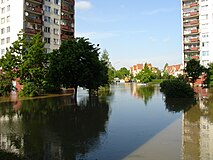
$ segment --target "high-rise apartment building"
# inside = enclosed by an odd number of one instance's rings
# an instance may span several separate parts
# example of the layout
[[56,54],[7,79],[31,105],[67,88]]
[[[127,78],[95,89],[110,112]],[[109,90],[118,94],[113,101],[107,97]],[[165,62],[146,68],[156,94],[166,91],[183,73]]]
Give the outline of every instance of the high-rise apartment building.
[[182,41],[183,39],[182,56],[183,64],[184,64],[191,59],[197,59],[200,61],[201,65],[207,66],[209,62],[213,62],[213,0],[181,0],[182,2]]
[[17,40],[17,34],[22,30],[29,36],[34,35],[39,32],[43,35],[43,41],[47,43],[45,43],[45,48],[47,53],[55,49],[59,48],[61,41],[70,38],[74,37],[74,0],[0,0],[0,57],[6,52],[6,48],[10,46],[13,41]]

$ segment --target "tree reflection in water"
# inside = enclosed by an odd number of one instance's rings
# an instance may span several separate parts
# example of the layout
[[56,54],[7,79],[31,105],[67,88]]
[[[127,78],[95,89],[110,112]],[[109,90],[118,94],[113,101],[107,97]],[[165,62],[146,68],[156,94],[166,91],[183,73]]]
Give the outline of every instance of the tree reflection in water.
[[155,87],[152,85],[149,85],[145,86],[141,86],[137,88],[137,97],[141,98],[145,101],[144,102],[146,106],[149,100],[150,101],[151,100],[153,95],[154,95],[155,91]]
[[185,112],[189,110],[192,106],[196,104],[196,99],[192,98],[191,99],[183,98],[165,98],[165,102],[166,108],[169,112],[179,112],[183,111]]
[[24,155],[28,159],[32,160],[47,159],[75,159],[78,157],[84,156],[85,154],[98,146],[100,142],[100,136],[104,136],[106,126],[109,116],[109,106],[105,98],[100,101],[98,97],[92,97],[91,99],[85,98],[80,101],[78,105],[76,105],[70,96],[64,96],[62,97],[43,99],[27,100],[21,101],[21,105],[20,109],[16,111],[12,107],[15,103],[0,103],[0,121],[1,119],[0,128],[1,128],[0,133],[4,139],[0,139],[0,149],[4,149]]

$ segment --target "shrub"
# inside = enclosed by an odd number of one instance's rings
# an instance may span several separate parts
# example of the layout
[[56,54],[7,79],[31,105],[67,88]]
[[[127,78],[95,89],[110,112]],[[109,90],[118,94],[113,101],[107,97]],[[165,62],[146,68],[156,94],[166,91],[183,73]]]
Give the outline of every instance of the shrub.
[[191,89],[191,87],[186,81],[179,79],[175,79],[171,80],[166,80],[161,83],[160,82],[161,92],[163,92],[167,99],[168,98],[194,98],[194,91],[192,87]]

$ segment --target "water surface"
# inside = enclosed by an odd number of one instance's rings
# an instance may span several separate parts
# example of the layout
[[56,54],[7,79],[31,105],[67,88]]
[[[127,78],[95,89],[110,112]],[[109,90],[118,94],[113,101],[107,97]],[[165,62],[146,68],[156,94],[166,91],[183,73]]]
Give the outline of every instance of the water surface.
[[[182,125],[183,131],[179,131],[175,132],[175,127],[172,133],[177,135],[182,143],[179,149],[175,150],[176,159],[185,159],[206,157],[208,152],[201,152],[201,147],[205,141],[201,139],[200,133],[211,135],[207,130],[203,131],[205,122],[207,128],[212,127],[210,112],[206,112],[206,115],[201,114],[200,103],[196,104],[195,107],[189,108],[184,112],[172,109],[173,103],[169,101],[166,104],[164,98],[158,87],[150,87],[138,86],[135,84],[122,84],[111,86],[111,91],[108,93],[100,93],[100,97],[93,97],[89,98],[85,90],[79,89],[77,105],[71,96],[63,96],[38,99],[24,100],[16,100],[12,102],[0,102],[0,149],[3,149],[20,154],[29,159],[36,160],[42,159],[49,160],[118,160],[126,157],[135,151],[151,142],[158,137],[159,133],[170,134],[164,129],[176,122],[180,125]],[[203,102],[204,106],[211,105]]]

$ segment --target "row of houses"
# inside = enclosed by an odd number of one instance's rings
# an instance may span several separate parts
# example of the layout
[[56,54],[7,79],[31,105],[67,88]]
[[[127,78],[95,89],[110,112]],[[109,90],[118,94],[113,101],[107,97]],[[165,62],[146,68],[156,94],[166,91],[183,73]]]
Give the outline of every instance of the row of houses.
[[[167,66],[164,68],[164,72],[167,72],[168,74],[173,76],[176,77],[179,75],[182,75],[184,70],[184,66],[182,64],[178,64],[176,65]],[[145,63],[147,64],[137,64],[130,67],[130,73],[134,76],[135,76],[143,70],[145,65],[147,65],[149,69],[150,69],[154,72],[157,72],[158,69],[156,67],[152,67],[154,66],[150,63]]]

